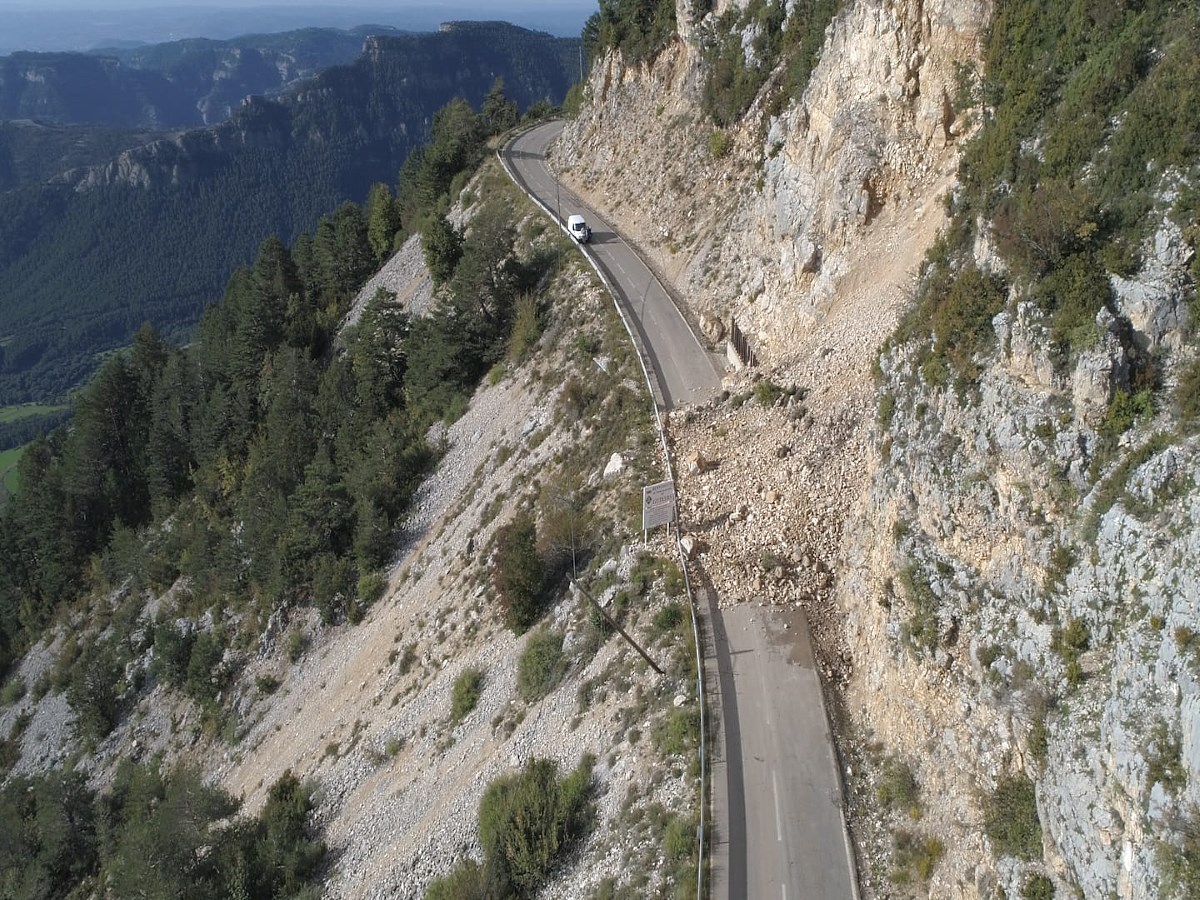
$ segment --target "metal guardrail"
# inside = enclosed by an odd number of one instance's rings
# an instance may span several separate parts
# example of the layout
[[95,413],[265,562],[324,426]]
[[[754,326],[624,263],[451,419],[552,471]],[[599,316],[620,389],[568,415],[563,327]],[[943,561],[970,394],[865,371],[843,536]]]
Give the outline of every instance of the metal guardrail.
[[730,342],[744,365],[750,367],[755,367],[759,364],[748,339],[738,325],[735,318],[730,317]]
[[[700,709],[700,735],[699,752],[700,774],[700,822],[697,832],[698,859],[697,868],[697,900],[702,900],[705,894],[704,864],[707,841],[708,766],[707,749],[707,696],[704,685],[704,672],[696,602],[688,573],[687,558],[680,541],[680,531],[677,524],[675,535],[675,545],[684,579],[691,615],[696,656],[698,698]],[[616,310],[635,349],[652,400],[656,427],[659,435],[666,478],[675,484],[672,460],[662,417],[666,396],[647,361],[646,350],[620,302],[618,293],[587,246],[579,243],[578,247],[599,278],[612,299]],[[560,217],[539,199],[527,190],[505,158],[504,151],[512,142],[515,135],[497,149],[497,156],[506,174],[570,238],[569,232]],[[651,270],[651,276],[657,280],[657,276]],[[678,496],[675,500],[678,509]]]

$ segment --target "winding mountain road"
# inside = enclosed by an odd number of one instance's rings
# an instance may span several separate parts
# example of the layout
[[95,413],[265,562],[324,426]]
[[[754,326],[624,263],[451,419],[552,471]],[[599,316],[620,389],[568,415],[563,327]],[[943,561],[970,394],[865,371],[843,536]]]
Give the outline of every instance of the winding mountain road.
[[[724,611],[704,589],[711,646],[705,661],[714,701],[720,710],[720,731],[712,751],[713,831],[710,897],[721,900],[857,900],[855,865],[844,818],[840,774],[803,612],[748,604]],[[585,249],[604,272],[636,332],[652,368],[657,401],[663,408],[709,400],[721,386],[714,355],[705,350],[659,280],[605,219],[559,183],[546,166],[546,150],[562,131],[563,123],[551,121],[518,135],[500,153],[518,185],[564,221],[569,214],[582,213],[593,228],[593,240]]]
[[546,164],[546,150],[562,130],[563,122],[556,121],[541,125],[521,134],[502,151],[519,185],[551,210],[557,210],[560,223],[572,214],[583,213],[592,229],[592,237],[586,249],[606,275],[634,328],[638,331],[662,396],[658,399],[666,410],[681,404],[705,402],[720,390],[720,378],[715,361],[718,357],[706,351],[664,287],[638,255],[596,211],[587,206],[569,189],[559,183]]

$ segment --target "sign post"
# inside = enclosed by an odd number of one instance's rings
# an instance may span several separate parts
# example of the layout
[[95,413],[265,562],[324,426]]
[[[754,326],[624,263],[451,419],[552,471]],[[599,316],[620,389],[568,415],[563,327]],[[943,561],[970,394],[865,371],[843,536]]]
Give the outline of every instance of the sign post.
[[676,520],[675,493],[674,481],[667,481],[643,487],[643,521],[644,543],[648,542],[648,530],[661,525],[669,525]]

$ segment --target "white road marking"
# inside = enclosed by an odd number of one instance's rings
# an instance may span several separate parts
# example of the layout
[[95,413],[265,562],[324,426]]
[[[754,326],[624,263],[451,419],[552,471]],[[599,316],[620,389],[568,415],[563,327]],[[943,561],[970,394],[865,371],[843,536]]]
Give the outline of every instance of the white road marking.
[[782,842],[782,837],[781,814],[777,781],[775,769],[772,769],[772,781],[775,805],[777,836],[777,841]]

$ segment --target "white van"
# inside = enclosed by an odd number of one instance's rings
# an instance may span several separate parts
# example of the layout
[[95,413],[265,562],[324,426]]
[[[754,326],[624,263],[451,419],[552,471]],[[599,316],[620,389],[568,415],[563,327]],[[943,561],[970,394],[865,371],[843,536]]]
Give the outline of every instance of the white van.
[[568,229],[572,237],[579,243],[586,243],[590,240],[591,234],[591,230],[583,216],[578,214],[569,216],[568,221]]

